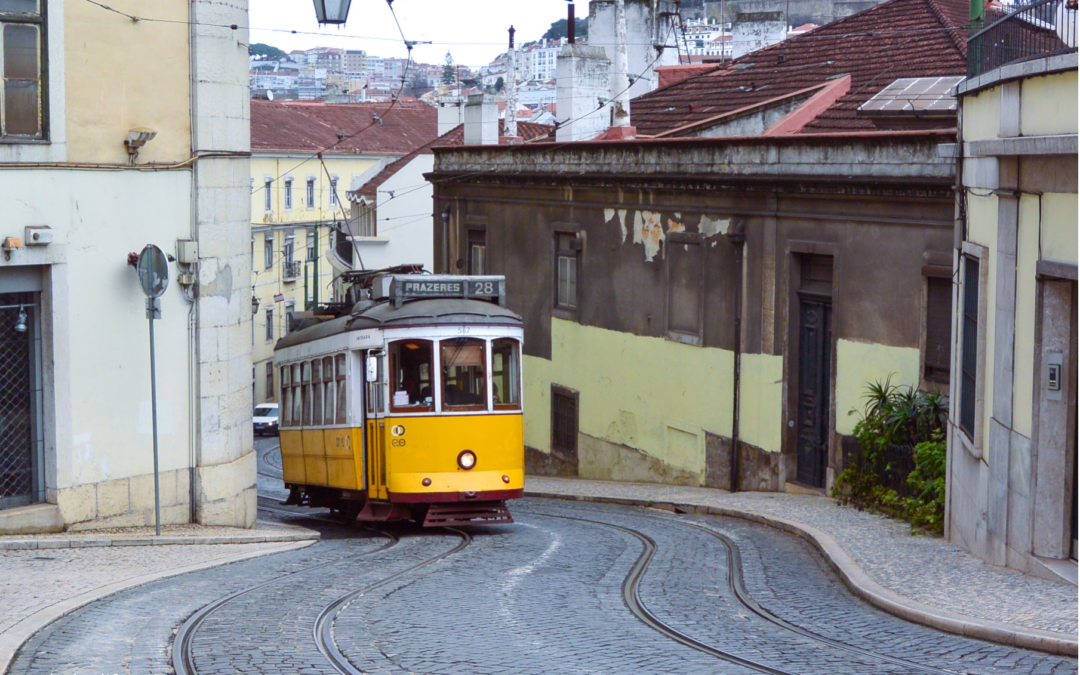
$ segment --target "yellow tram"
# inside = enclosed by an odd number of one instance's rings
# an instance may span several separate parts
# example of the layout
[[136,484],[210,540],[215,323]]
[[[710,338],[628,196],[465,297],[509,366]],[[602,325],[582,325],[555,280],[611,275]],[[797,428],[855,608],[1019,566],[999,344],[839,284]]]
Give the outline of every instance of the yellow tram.
[[347,312],[310,317],[276,344],[274,361],[280,381],[280,442],[285,485],[290,491],[289,503],[328,507],[352,519],[385,521],[412,518],[427,526],[474,523],[512,522],[505,500],[522,497],[524,482],[524,458],[521,377],[522,319],[506,308],[504,277],[407,274],[366,275],[362,296]]

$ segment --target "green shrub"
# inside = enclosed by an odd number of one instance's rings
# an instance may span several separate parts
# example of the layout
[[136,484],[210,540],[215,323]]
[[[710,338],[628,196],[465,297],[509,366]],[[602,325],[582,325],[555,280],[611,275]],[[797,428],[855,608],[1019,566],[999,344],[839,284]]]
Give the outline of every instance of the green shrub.
[[[943,431],[949,414],[945,395],[892,384],[891,376],[884,381],[870,384],[866,387],[866,404],[861,412],[853,410],[849,413],[860,415],[853,432],[861,448],[861,455],[855,463],[842,471],[833,487],[833,496],[843,503],[908,521],[915,529],[939,533],[943,531],[944,514],[946,444]],[[913,464],[915,468],[903,477],[901,466]]]

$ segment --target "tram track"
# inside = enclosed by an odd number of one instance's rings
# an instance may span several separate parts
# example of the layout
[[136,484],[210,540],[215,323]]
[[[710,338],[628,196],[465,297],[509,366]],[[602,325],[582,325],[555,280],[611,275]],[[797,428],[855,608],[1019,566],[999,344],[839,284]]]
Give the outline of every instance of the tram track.
[[[395,546],[401,541],[394,533],[377,530],[377,534],[387,538],[388,542],[379,548],[356,555],[342,555],[331,560],[288,573],[225,596],[201,608],[181,624],[173,641],[171,660],[175,675],[198,675],[191,649],[192,642],[200,626],[216,611],[233,600],[252,592],[280,582],[285,579],[361,557],[367,557],[387,550]],[[342,522],[318,516],[309,516],[282,509],[259,507],[259,510],[294,515],[328,522],[342,527]]]
[[[599,520],[531,511],[518,511],[523,514],[582,522],[597,525],[624,532],[638,539],[643,545],[642,552],[625,578],[622,587],[623,600],[629,610],[640,620],[651,628],[681,644],[731,663],[772,675],[800,675],[743,657],[698,639],[666,623],[646,607],[639,597],[639,586],[658,547],[653,539],[639,530]],[[641,514],[640,517],[665,523],[673,523],[697,530],[719,540],[726,551],[728,565],[727,580],[729,589],[739,604],[759,618],[786,631],[827,646],[868,658],[904,667],[912,671],[934,675],[966,675],[964,671],[947,670],[924,665],[852,646],[803,628],[774,615],[757,603],[745,588],[742,575],[742,562],[738,547],[730,538],[705,526]]]
[[463,550],[472,543],[472,537],[466,532],[453,528],[447,527],[442,528],[460,537],[461,541],[453,548],[421,561],[409,567],[363,587],[345,594],[328,604],[319,614],[313,627],[313,636],[319,650],[337,671],[343,675],[363,675],[363,671],[356,668],[339,649],[333,635],[333,624],[341,610],[355,599],[407,575],[412,572],[435,563]]

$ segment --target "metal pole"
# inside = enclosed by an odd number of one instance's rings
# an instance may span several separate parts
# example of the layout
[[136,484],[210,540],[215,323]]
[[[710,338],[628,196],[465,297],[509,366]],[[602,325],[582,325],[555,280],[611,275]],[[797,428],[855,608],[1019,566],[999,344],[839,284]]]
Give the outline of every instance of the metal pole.
[[159,464],[157,403],[156,392],[156,371],[154,325],[155,314],[159,311],[159,301],[154,298],[147,298],[147,309],[149,321],[150,358],[151,370],[151,388],[152,410],[154,479],[155,499],[155,517],[156,535],[161,536],[160,505]]
[[320,282],[319,275],[319,259],[320,255],[319,244],[319,228],[317,224],[314,234],[314,247],[313,282],[313,299],[311,308],[316,310],[319,303],[319,286]]

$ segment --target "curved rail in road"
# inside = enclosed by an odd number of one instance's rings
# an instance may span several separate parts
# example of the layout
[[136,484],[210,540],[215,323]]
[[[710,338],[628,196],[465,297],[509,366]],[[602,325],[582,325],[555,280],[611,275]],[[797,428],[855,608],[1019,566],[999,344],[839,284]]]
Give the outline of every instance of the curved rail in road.
[[[797,675],[790,672],[744,658],[701,641],[665,623],[649,610],[640,600],[638,587],[657,548],[655,541],[645,534],[632,528],[592,519],[529,511],[524,514],[578,521],[615,529],[634,536],[643,544],[643,551],[626,577],[622,586],[624,602],[633,614],[650,627],[684,645],[727,661],[771,675]],[[957,675],[958,671],[952,671],[926,666],[902,659],[851,646],[790,623],[772,614],[759,605],[747,591],[742,578],[742,563],[737,545],[728,537],[705,526],[641,514],[641,517],[668,523],[674,523],[701,531],[719,540],[726,550],[728,562],[727,580],[730,590],[739,603],[758,617],[783,629],[834,648],[908,668],[915,671],[937,675]]]
[[364,675],[340,651],[333,637],[333,623],[342,608],[354,599],[417,570],[450,556],[466,548],[472,541],[472,537],[464,531],[449,527],[445,529],[461,537],[460,543],[453,548],[431,557],[362,588],[343,595],[326,606],[316,619],[313,630],[313,635],[319,650],[329,661],[336,670],[344,675]]

